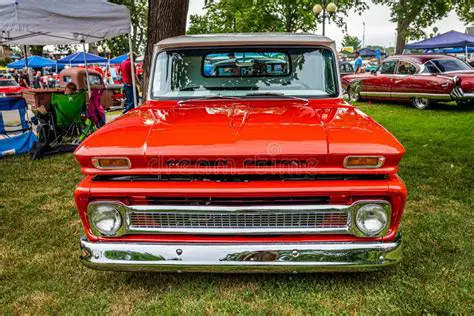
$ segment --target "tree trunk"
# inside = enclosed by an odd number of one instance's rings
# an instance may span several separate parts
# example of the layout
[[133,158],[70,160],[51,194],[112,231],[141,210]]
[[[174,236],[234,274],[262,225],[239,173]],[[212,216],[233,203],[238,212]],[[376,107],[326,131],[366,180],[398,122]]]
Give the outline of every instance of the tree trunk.
[[148,13],[148,20],[147,43],[144,60],[144,88],[143,93],[146,93],[149,82],[153,51],[154,45],[161,40],[166,38],[185,34],[187,14],[189,5],[189,0],[149,0]]
[[405,31],[401,21],[398,21],[397,25],[397,29],[396,48],[396,54],[402,54],[406,44]]

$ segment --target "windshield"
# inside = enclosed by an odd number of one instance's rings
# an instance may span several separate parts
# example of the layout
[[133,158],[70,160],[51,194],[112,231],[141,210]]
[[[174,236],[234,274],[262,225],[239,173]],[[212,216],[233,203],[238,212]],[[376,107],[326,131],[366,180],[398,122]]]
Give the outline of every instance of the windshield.
[[435,65],[437,69],[441,72],[457,71],[461,71],[472,70],[472,68],[464,62],[458,59],[452,58],[447,58],[445,59],[432,59],[430,62]]
[[156,60],[152,90],[152,98],[179,99],[212,96],[245,96],[257,93],[278,94],[291,96],[314,97],[336,97],[338,93],[338,82],[335,69],[335,61],[333,53],[329,49],[323,48],[254,48],[241,48],[223,49],[219,48],[192,50],[182,50],[164,51],[159,54]]
[[15,80],[0,80],[0,87],[13,86],[18,86],[18,85]]

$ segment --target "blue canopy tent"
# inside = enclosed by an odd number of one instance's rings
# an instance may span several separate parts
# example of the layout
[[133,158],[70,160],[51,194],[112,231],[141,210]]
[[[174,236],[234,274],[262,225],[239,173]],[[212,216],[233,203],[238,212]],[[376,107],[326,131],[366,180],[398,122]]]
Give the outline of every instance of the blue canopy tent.
[[432,38],[413,43],[407,44],[404,48],[410,50],[423,49],[421,50],[428,49],[459,48],[463,48],[466,56],[470,48],[474,47],[474,36],[466,34],[452,30],[448,32],[444,33]]
[[[425,52],[430,53],[450,54],[460,54],[465,53],[465,48],[443,48],[441,49],[435,49],[425,50]],[[467,52],[470,53],[474,53],[474,46],[472,47],[467,47]]]
[[20,69],[22,69],[28,66],[28,67],[33,68],[56,67],[57,64],[56,61],[39,56],[31,56],[27,58],[26,62],[25,63],[25,58],[19,60],[15,62],[10,63],[6,66],[9,68]]
[[58,60],[57,62],[60,64],[78,65],[79,64],[103,64],[107,63],[108,60],[106,58],[89,53],[79,52],[72,54]]
[[23,154],[29,152],[33,145],[37,139],[26,120],[27,106],[26,102],[24,98],[0,98],[0,157],[1,157],[11,154]]
[[124,54],[116,57],[109,60],[109,63],[114,65],[121,64],[122,62],[128,58],[128,53],[126,54]]

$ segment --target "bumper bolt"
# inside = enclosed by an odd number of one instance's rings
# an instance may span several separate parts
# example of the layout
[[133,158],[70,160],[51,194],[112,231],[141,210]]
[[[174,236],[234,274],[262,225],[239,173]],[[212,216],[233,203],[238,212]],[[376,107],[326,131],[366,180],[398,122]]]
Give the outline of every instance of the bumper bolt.
[[182,249],[177,249],[176,252],[179,257],[182,253],[183,252]]
[[293,257],[298,257],[299,255],[299,251],[295,250],[293,250],[291,254],[292,254]]

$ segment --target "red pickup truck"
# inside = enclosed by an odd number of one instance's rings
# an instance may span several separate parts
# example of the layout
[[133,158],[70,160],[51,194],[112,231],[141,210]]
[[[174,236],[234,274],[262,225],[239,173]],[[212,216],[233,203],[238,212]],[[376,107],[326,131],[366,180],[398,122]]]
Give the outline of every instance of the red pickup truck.
[[101,270],[140,271],[302,272],[371,270],[395,264],[401,259],[401,238],[399,227],[408,191],[396,172],[405,149],[388,131],[368,116],[343,100],[334,42],[326,37],[306,34],[263,34],[188,35],[167,39],[155,45],[151,80],[145,104],[108,124],[85,140],[74,152],[85,177],[75,190],[75,201],[86,234],[81,240],[82,262],[88,267]]

